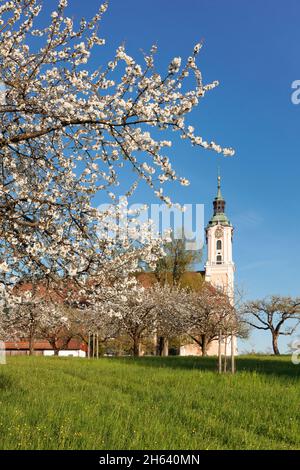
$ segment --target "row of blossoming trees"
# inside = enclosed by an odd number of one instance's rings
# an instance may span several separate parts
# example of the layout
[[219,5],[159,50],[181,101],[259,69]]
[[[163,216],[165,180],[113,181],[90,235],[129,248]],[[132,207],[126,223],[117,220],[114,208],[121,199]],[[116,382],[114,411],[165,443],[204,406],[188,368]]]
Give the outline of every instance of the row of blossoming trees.
[[[137,231],[135,222],[136,214],[116,204],[117,194],[131,197],[140,183],[148,184],[160,200],[167,204],[172,203],[163,190],[163,183],[172,182],[187,185],[189,180],[176,174],[168,153],[171,146],[170,131],[194,145],[228,156],[233,155],[233,150],[205,140],[186,121],[186,117],[218,82],[204,84],[196,60],[203,44],[196,44],[191,55],[183,64],[178,56],[170,62],[163,75],[155,67],[156,46],[143,56],[143,64],[138,64],[120,44],[110,61],[105,63],[100,59],[105,40],[99,35],[102,17],[108,7],[105,2],[91,19],[74,22],[66,0],[60,0],[46,23],[39,18],[44,3],[36,0],[10,0],[0,5],[0,268],[2,336],[47,337],[54,345],[58,332],[66,331],[66,336],[97,329],[104,337],[123,331],[131,338],[135,354],[143,335],[192,333],[198,327],[193,315],[200,300],[193,294],[157,285],[147,291],[137,284],[134,275],[140,265],[154,266],[161,255],[163,240],[153,236],[152,224],[144,223]],[[95,208],[95,197],[107,203],[106,209],[100,211]],[[33,288],[21,291],[26,278],[30,280]]]
[[239,319],[234,308],[225,294],[204,282],[197,291],[168,284],[161,285],[157,282],[145,289],[140,283],[133,279],[131,286],[127,286],[126,293],[122,288],[116,296],[115,287],[107,286],[105,293],[91,303],[85,292],[83,297],[72,287],[72,297],[68,300],[61,297],[65,289],[58,294],[57,290],[50,292],[42,281],[38,280],[20,286],[21,291],[16,294],[2,316],[2,336],[12,339],[29,339],[31,353],[33,353],[35,340],[42,338],[48,340],[55,351],[66,348],[70,339],[79,338],[87,343],[92,335],[97,335],[97,339],[104,352],[112,340],[129,346],[127,352],[138,355],[147,348],[147,352],[153,354],[163,354],[166,342],[171,339],[181,340],[181,344],[195,342],[200,346],[203,355],[206,355],[210,343],[221,335],[225,337],[239,334],[241,327]]

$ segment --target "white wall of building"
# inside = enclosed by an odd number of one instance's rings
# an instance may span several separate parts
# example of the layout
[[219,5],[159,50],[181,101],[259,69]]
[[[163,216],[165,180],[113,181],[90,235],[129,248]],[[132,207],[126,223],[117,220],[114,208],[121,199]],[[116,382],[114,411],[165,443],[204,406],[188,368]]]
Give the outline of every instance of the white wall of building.
[[[86,352],[81,350],[60,350],[58,354],[59,357],[86,357]],[[43,353],[44,356],[54,356],[54,351],[52,350],[45,350]]]

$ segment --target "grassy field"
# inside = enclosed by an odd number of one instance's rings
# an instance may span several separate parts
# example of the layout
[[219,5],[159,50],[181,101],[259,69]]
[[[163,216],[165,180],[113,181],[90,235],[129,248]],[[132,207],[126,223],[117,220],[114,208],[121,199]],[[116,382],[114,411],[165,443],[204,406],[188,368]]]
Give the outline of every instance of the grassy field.
[[112,358],[93,360],[65,358],[17,357],[8,359],[8,364],[0,366],[0,449],[300,449],[300,366],[294,366],[288,357],[243,357],[238,360],[238,373],[234,376],[229,374],[221,376],[215,373],[216,359],[210,358]]

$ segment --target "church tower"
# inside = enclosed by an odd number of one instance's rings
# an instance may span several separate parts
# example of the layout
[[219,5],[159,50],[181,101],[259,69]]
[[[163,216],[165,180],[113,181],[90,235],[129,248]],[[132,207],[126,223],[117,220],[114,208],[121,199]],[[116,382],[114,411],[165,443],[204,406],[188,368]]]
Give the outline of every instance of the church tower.
[[[225,208],[226,204],[221,192],[221,179],[218,175],[218,183],[217,194],[213,202],[213,215],[206,228],[207,257],[207,261],[205,265],[205,281],[210,283],[217,288],[220,288],[224,293],[228,295],[230,302],[234,304],[234,277],[235,267],[232,257],[232,249],[233,227],[226,215]],[[233,346],[233,353],[237,356],[237,337],[230,335],[226,337],[222,337],[221,346],[221,350],[222,354],[230,355],[232,350],[230,346]],[[195,344],[188,344],[180,347],[180,355],[200,355],[200,348],[195,346]],[[208,355],[218,355],[218,340],[214,340],[209,344]]]
[[234,274],[235,268],[232,257],[232,250],[233,228],[225,213],[225,204],[226,204],[221,192],[221,177],[218,175],[218,186],[217,195],[213,202],[213,215],[206,228],[207,256],[207,261],[205,267],[205,280],[215,286],[222,289],[228,295],[232,302],[234,297]]

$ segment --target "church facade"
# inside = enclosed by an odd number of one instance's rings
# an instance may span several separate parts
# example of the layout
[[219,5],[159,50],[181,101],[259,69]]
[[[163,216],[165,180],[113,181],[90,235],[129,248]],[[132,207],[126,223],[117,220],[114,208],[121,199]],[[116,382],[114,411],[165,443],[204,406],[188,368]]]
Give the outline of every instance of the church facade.
[[[234,303],[234,281],[235,265],[233,261],[233,252],[232,248],[233,240],[233,227],[226,214],[225,208],[226,204],[225,200],[222,195],[221,188],[221,177],[218,175],[218,181],[217,194],[213,202],[213,214],[206,227],[207,261],[206,260],[204,275],[205,281],[210,283],[215,287],[227,294],[231,302]],[[200,355],[201,351],[199,346],[195,344],[188,344],[180,347],[180,355]],[[208,351],[208,355],[217,355],[218,351],[218,341],[213,341],[210,345]],[[225,347],[225,341],[227,341],[226,348],[227,352],[231,350],[231,340],[228,338],[223,341],[222,348],[224,353]],[[233,346],[236,355],[237,353],[237,340],[233,336]]]

